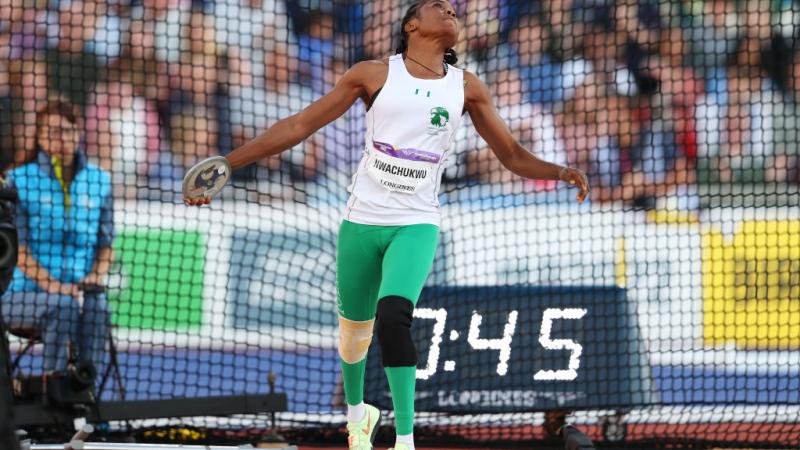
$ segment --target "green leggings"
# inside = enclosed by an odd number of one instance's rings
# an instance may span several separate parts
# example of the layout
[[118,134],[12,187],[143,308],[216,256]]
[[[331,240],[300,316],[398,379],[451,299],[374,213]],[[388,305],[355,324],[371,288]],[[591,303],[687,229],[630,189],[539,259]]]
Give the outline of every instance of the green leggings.
[[[439,228],[431,224],[422,224],[402,226],[372,226],[343,221],[339,230],[337,253],[337,298],[339,314],[344,318],[355,321],[363,321],[375,319],[378,300],[388,296],[398,296],[410,300],[415,306],[431,268],[438,243]],[[386,367],[386,372],[392,394],[398,434],[410,434],[413,430],[415,377],[416,367]],[[363,402],[365,359],[352,365],[341,360],[346,400],[351,406]]]

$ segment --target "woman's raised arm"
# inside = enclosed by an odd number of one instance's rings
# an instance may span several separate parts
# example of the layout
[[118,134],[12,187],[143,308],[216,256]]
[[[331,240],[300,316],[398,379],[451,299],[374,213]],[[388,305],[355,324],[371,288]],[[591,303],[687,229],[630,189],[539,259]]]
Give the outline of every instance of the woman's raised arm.
[[337,119],[349,109],[357,99],[365,96],[365,79],[375,67],[374,62],[362,62],[355,65],[345,73],[330,92],[311,104],[299,113],[279,121],[274,124],[256,138],[243,145],[226,156],[234,170],[266,157],[278,154],[293,147],[327,124]]

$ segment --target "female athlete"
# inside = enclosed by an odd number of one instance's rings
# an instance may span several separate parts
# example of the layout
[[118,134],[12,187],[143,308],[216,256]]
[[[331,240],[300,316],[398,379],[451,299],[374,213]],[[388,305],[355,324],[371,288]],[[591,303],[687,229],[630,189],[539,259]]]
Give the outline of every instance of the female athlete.
[[[339,318],[339,350],[347,404],[348,440],[349,449],[370,450],[381,419],[378,409],[363,402],[366,355],[374,332],[377,336],[393,400],[397,435],[394,450],[414,450],[413,429],[417,354],[410,331],[413,310],[432,265],[439,234],[440,217],[438,195],[444,161],[463,112],[468,112],[476,129],[505,167],[519,176],[531,179],[561,180],[579,188],[576,200],[582,202],[589,194],[588,180],[580,170],[554,165],[538,159],[520,145],[497,114],[486,85],[472,74],[453,66],[457,59],[453,48],[458,40],[459,26],[453,6],[444,0],[420,0],[410,7],[402,22],[401,43],[396,55],[384,59],[358,63],[344,74],[332,91],[297,114],[277,122],[258,137],[226,156],[233,170],[265,157],[275,155],[296,145],[344,113],[360,98],[367,107],[365,152],[349,188],[350,195],[339,231],[337,253],[337,295]],[[210,199],[187,200],[188,205],[207,204]]]

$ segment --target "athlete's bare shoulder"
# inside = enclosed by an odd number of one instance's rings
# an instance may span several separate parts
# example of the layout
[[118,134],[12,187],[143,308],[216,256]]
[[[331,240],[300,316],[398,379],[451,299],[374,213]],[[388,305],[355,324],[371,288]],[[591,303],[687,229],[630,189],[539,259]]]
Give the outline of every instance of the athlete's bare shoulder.
[[470,71],[464,70],[464,78],[465,100],[468,106],[471,103],[477,101],[485,101],[489,93],[488,87],[486,85],[482,80]]
[[361,92],[362,99],[367,103],[369,99],[377,90],[383,86],[388,76],[388,57],[381,60],[368,60],[357,63],[350,68],[345,76],[352,83],[358,86]]
[[350,71],[356,78],[369,79],[381,74],[386,74],[388,71],[388,58],[380,60],[368,60],[357,63],[351,67]]
[[465,86],[469,86],[471,84],[475,84],[479,82],[481,80],[474,73],[468,70],[463,70],[464,76],[464,82]]

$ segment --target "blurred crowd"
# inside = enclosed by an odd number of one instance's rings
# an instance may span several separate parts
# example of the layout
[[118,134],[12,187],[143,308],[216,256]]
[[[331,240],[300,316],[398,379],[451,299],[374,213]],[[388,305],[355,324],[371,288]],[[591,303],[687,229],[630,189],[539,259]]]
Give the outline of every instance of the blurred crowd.
[[[799,183],[800,173],[796,134],[800,128],[800,53],[795,41],[800,25],[800,6],[791,0],[454,0],[462,25],[458,65],[478,74],[493,89],[498,110],[524,145],[545,160],[580,167],[590,176],[594,199],[645,203],[659,197],[690,192],[700,183]],[[111,172],[118,196],[136,197],[147,187],[175,185],[189,165],[212,154],[226,154],[277,120],[294,113],[325,93],[353,62],[393,54],[402,17],[409,1],[389,0],[0,0],[0,142],[3,157],[18,163],[30,159],[35,150],[33,129],[36,106],[47,99],[64,98],[81,108],[85,121],[85,150],[89,157]],[[236,174],[238,179],[294,186],[350,174],[363,150],[363,106],[359,106],[293,150]],[[448,182],[520,183],[491,156],[491,151],[466,122],[457,139],[455,156],[446,174]],[[533,189],[552,189],[552,183],[530,183]]]
[[[581,168],[590,176],[595,200],[622,200],[643,206],[652,205],[656,199],[672,195],[689,208],[697,206],[697,183],[799,183],[800,175],[797,146],[800,121],[800,53],[795,40],[800,24],[800,5],[791,1],[746,0],[668,1],[644,0],[544,0],[533,2],[469,1],[462,7],[467,26],[462,50],[466,66],[492,83],[501,112],[517,135],[528,138],[527,146],[545,158]],[[466,175],[492,182],[514,177],[499,168],[490,151],[478,138],[464,147]]]

